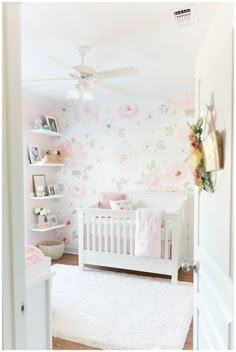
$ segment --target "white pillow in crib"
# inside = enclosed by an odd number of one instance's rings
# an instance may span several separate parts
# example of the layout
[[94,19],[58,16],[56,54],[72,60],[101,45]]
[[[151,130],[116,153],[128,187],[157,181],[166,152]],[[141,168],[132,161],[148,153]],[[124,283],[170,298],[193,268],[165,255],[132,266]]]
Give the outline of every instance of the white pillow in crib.
[[113,201],[110,200],[111,209],[116,210],[133,210],[132,201],[131,199],[127,199],[123,200]]

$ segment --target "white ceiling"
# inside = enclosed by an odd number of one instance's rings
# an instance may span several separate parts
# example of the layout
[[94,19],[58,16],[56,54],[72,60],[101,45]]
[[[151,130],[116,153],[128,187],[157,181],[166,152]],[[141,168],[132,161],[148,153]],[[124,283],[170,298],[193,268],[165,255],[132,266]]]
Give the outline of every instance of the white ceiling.
[[[94,66],[97,71],[102,71],[125,66],[135,66],[140,72],[140,76],[113,78],[106,81],[131,90],[131,98],[152,98],[168,94],[177,94],[194,91],[194,61],[219,4],[219,3],[163,3],[158,2],[114,3],[99,2],[91,3],[82,2],[66,3],[50,3],[22,3],[22,79],[68,77],[68,72],[48,60],[48,56],[57,57],[72,65],[80,64],[80,57],[76,50],[79,45],[90,45],[91,49],[85,59],[86,64]],[[25,90],[35,95],[49,99],[64,99],[66,91],[74,87],[74,81],[54,81],[50,82],[24,82],[23,86]],[[181,28],[176,25],[173,16],[173,10],[186,8],[190,6],[193,11],[194,24],[187,27]],[[115,97],[114,94],[95,87],[96,99],[109,99]]]

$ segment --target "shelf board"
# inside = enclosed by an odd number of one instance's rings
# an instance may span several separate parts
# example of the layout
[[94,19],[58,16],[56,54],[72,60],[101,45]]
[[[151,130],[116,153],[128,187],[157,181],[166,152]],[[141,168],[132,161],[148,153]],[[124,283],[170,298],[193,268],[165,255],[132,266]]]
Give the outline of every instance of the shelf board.
[[42,200],[53,199],[60,198],[64,197],[64,194],[57,194],[59,195],[55,195],[40,197],[30,196],[30,199],[37,200]]
[[33,130],[28,130],[29,133],[39,134],[42,135],[46,135],[56,137],[60,137],[64,135],[62,133],[54,132],[49,130],[39,129],[31,129]]
[[42,167],[47,167],[51,166],[50,167],[52,166],[57,167],[61,167],[65,165],[62,163],[45,163],[39,162],[37,163],[32,163],[34,164],[29,163],[30,166],[35,167],[41,166]]
[[65,224],[61,224],[53,226],[43,229],[38,229],[36,226],[38,225],[33,225],[31,229],[31,231],[38,232],[45,232],[54,230],[65,227]]

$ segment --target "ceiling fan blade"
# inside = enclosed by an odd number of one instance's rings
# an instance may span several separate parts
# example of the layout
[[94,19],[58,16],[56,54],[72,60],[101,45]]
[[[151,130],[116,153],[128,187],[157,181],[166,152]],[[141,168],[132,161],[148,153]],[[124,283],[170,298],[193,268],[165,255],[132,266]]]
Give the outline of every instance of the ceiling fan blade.
[[114,93],[118,93],[118,94],[126,96],[129,95],[130,92],[127,90],[123,88],[121,88],[115,85],[105,82],[98,80],[97,79],[94,83],[96,87],[102,88],[106,90],[108,90]]
[[23,80],[25,82],[35,82],[46,81],[50,81],[65,80],[78,80],[75,78],[53,78],[49,79],[37,79]]
[[125,68],[121,68],[110,70],[98,72],[96,72],[92,76],[98,79],[110,78],[122,76],[128,76],[137,75],[139,72],[136,68],[132,67],[123,67]]
[[77,75],[80,76],[80,74],[75,68],[68,64],[64,62],[65,61],[59,58],[53,57],[48,57],[48,59],[49,59],[61,67],[65,69],[70,72],[72,72]]

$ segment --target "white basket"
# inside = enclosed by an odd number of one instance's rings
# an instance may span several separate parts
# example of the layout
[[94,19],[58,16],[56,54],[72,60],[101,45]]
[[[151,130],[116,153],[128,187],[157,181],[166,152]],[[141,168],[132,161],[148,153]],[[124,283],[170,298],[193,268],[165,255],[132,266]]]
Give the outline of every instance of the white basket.
[[44,241],[39,243],[39,248],[43,253],[46,257],[47,256],[51,257],[52,260],[56,260],[62,257],[62,256],[64,252],[64,242],[62,241]]

